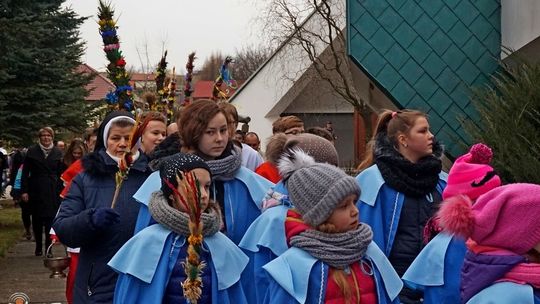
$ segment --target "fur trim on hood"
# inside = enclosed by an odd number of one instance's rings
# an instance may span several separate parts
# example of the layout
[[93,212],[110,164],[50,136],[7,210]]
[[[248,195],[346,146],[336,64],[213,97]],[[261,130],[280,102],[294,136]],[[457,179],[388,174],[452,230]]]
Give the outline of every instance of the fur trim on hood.
[[[84,171],[90,175],[93,176],[101,177],[114,175],[118,170],[118,164],[109,156],[107,154],[105,150],[101,148],[101,150],[90,153],[86,155],[82,158],[82,163]],[[131,169],[136,170],[143,172],[147,170],[147,156],[139,150],[139,156],[133,165],[132,165]]]
[[107,158],[102,157],[100,152],[107,153],[103,150],[99,150],[85,155],[82,159],[82,163],[85,173],[86,171],[89,175],[96,176],[110,176],[111,174],[115,174],[118,170],[118,166],[114,160]]

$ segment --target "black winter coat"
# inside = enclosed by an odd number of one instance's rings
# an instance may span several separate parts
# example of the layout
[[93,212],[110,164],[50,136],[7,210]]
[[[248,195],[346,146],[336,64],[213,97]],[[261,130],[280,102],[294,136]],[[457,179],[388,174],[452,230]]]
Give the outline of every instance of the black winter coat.
[[60,179],[62,164],[62,152],[54,146],[46,158],[38,143],[28,149],[24,162],[21,180],[21,193],[28,193],[29,197],[29,202],[34,216],[47,217],[53,217],[56,215],[60,201],[59,195],[62,188],[62,183]]

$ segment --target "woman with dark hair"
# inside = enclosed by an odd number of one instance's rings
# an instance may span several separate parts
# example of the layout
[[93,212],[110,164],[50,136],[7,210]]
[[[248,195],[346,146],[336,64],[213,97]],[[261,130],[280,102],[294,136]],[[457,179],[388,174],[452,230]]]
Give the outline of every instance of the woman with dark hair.
[[127,177],[122,183],[115,206],[111,206],[116,187],[115,174],[118,170],[120,160],[129,149],[129,139],[136,121],[129,112],[117,111],[109,114],[100,125],[95,150],[83,158],[83,171],[74,178],[55,219],[53,226],[60,241],[67,246],[81,249],[72,300],[76,303],[112,303],[117,274],[106,264],[123,244],[133,236],[133,230],[139,209],[139,205],[134,200],[132,196],[148,176],[146,156],[140,150],[132,151],[133,164],[129,169]]
[[[61,176],[64,188],[60,194],[60,198],[65,198],[72,180],[76,175],[82,171],[82,157],[87,153],[86,146],[83,140],[75,137],[70,143],[63,158],[63,172]],[[66,298],[69,304],[73,303],[73,290],[80,252],[80,248],[75,248],[67,247],[67,251],[70,257],[69,271],[68,272],[66,282]],[[58,241],[55,230],[51,228],[51,237],[54,242]]]
[[[394,112],[386,109],[380,116],[371,143],[372,153],[368,153],[360,168],[366,168],[356,177],[362,191],[358,204],[360,212],[360,220],[373,227],[375,241],[389,259],[399,276],[402,276],[424,246],[424,228],[427,222],[436,212],[442,199],[441,194],[446,184],[446,173],[442,172],[442,164],[440,158],[442,154],[442,148],[430,131],[426,114],[418,111],[406,110]],[[404,288],[400,296],[401,303],[421,303],[422,293]]]
[[35,249],[35,255],[40,257],[43,253],[43,229],[45,229],[45,250],[51,243],[49,232],[51,228],[52,222],[57,212],[59,204],[59,195],[61,188],[60,176],[62,172],[62,152],[53,144],[54,132],[52,128],[48,127],[44,127],[39,130],[38,135],[39,139],[38,143],[28,149],[23,165],[21,181],[21,198],[24,203],[28,202],[31,208],[33,232],[36,244]]

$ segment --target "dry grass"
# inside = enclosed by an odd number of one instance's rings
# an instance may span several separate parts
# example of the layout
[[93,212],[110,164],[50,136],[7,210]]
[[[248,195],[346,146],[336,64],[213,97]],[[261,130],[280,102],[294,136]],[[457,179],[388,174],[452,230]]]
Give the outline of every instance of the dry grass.
[[14,206],[13,202],[10,200],[2,200],[0,204],[3,207],[0,210],[0,257],[4,257],[8,249],[12,246],[20,239],[22,231],[23,231],[22,227],[21,212],[20,208]]

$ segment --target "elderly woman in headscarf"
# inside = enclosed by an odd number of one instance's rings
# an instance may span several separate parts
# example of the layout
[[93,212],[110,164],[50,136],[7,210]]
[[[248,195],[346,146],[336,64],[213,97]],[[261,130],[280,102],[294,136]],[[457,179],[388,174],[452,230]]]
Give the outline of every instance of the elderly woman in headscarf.
[[83,157],[83,171],[73,179],[69,190],[54,221],[53,227],[61,242],[70,247],[80,247],[81,250],[73,294],[73,302],[78,303],[112,303],[117,274],[106,264],[112,257],[132,236],[140,204],[136,203],[132,196],[148,176],[146,155],[136,148],[131,151],[133,162],[120,188],[116,205],[111,206],[116,187],[115,174],[125,153],[130,149],[129,140],[136,121],[129,112],[116,111],[109,114],[100,125],[95,151]]

